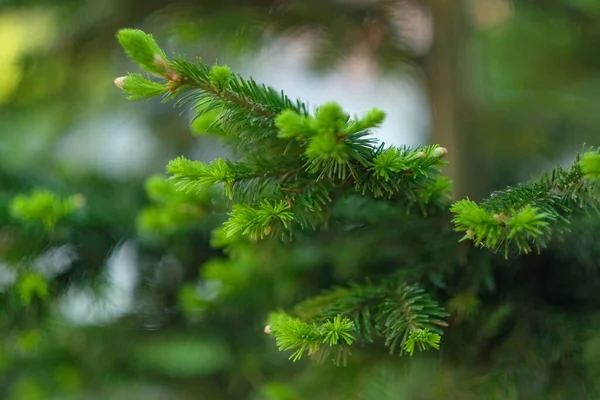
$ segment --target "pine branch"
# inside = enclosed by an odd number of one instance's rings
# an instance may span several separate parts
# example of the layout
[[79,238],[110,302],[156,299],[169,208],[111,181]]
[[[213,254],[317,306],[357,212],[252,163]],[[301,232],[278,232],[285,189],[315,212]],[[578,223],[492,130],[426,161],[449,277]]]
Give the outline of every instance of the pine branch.
[[570,215],[578,211],[599,213],[600,209],[600,152],[591,151],[584,154],[581,158],[577,157],[574,164],[569,169],[556,168],[550,175],[546,174],[526,184],[494,193],[479,205],[468,199],[456,202],[450,210],[456,215],[453,220],[457,231],[466,232],[462,240],[472,239],[477,246],[482,246],[496,251],[503,247],[506,258],[511,244],[514,244],[519,252],[528,253],[534,248],[539,250],[544,247],[554,233],[560,233],[568,228]]
[[221,183],[225,185],[225,192],[227,196],[231,197],[231,185],[235,180],[231,165],[221,159],[216,159],[209,165],[203,163],[198,161],[191,161],[183,157],[179,157],[169,162],[167,166],[167,170],[172,176],[169,180],[174,183],[175,187],[181,191],[187,193],[194,193],[198,194],[215,185]]
[[331,352],[335,351],[334,361],[338,364],[343,363],[348,353],[347,348],[354,340],[352,333],[354,325],[350,320],[339,315],[320,324],[303,322],[284,313],[280,312],[270,316],[269,323],[265,329],[266,334],[274,334],[279,351],[295,350],[289,358],[294,362],[300,360],[306,352],[310,356],[315,356],[321,360],[328,356]]
[[224,224],[224,228],[229,237],[239,232],[253,239],[261,239],[270,234],[283,236],[288,228],[289,222],[293,220],[294,215],[290,210],[290,206],[284,202],[276,202],[272,204],[269,200],[264,200],[256,206],[252,206],[244,204],[235,204],[231,213],[229,214],[231,218]]
[[14,218],[24,222],[41,222],[47,230],[52,230],[59,221],[73,214],[84,205],[85,199],[80,195],[76,195],[65,198],[63,198],[48,190],[36,189],[29,194],[16,196],[12,201],[10,205],[10,213]]
[[392,281],[384,281],[377,284],[361,285],[354,285],[347,288],[337,288],[329,292],[303,302],[296,307],[296,312],[301,318],[311,321],[319,321],[339,315],[349,318],[354,324],[357,337],[362,340],[372,342],[375,336],[383,337],[392,354],[399,350],[400,354],[408,353],[412,355],[415,347],[423,349],[439,347],[440,336],[443,332],[440,328],[448,325],[443,320],[448,314],[442,310],[436,302],[418,285],[396,284]]
[[[167,168],[176,187],[185,192],[198,193],[214,185],[223,185],[227,198],[240,205],[231,216],[259,217],[250,210],[260,210],[266,200],[288,205],[296,218],[279,225],[289,230],[295,221],[301,228],[326,225],[330,203],[352,191],[401,202],[417,204],[424,210],[424,205],[446,195],[450,182],[437,176],[447,150],[438,146],[429,146],[416,149],[385,147],[369,137],[371,129],[380,125],[386,115],[381,110],[373,109],[361,117],[350,118],[336,103],[325,103],[311,115],[301,101],[292,102],[285,94],[235,74],[228,67],[216,65],[211,68],[200,59],[194,64],[179,57],[168,59],[152,37],[140,31],[126,30],[119,38],[127,53],[145,69],[161,77],[163,82],[153,82],[136,74],[115,80],[133,98],[150,97],[165,93],[164,100],[177,99],[176,105],[186,104],[192,108],[196,117],[217,113],[215,123],[221,127],[229,141],[235,145],[241,161],[216,160],[209,165],[180,158],[173,160]],[[265,222],[258,219],[240,224],[242,220],[232,223],[230,229],[263,237],[257,228]]]
[[205,190],[199,195],[195,193],[187,193],[177,189],[176,185],[159,175],[154,175],[146,180],[146,192],[152,204],[143,209],[138,215],[136,222],[138,232],[143,236],[168,235],[182,229],[198,224],[201,218],[205,217],[209,212],[219,208],[213,205],[211,200],[217,196],[214,190]]

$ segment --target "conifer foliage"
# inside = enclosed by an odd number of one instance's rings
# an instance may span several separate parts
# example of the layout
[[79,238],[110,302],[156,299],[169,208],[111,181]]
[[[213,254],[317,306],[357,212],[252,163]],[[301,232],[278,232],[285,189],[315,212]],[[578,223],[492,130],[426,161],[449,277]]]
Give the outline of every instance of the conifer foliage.
[[[420,218],[449,218],[448,209],[453,213],[455,229],[477,245],[496,251],[502,249],[505,255],[528,252],[545,247],[553,235],[566,232],[572,213],[597,211],[600,199],[600,153],[594,150],[587,151],[568,169],[560,168],[529,183],[497,192],[479,205],[468,199],[449,204],[451,184],[441,173],[446,149],[437,145],[413,148],[386,146],[373,139],[372,132],[385,118],[384,111],[373,109],[360,116],[349,116],[337,103],[326,103],[312,111],[304,102],[290,100],[284,93],[242,77],[223,65],[208,66],[201,58],[193,63],[179,56],[168,57],[151,36],[139,30],[125,29],[118,32],[118,39],[128,55],[144,70],[157,78],[132,73],[114,82],[133,99],[156,97],[189,108],[196,119],[210,116],[215,120],[210,126],[230,149],[230,158],[205,163],[178,156],[167,165],[168,183],[184,198],[204,198],[217,187],[221,192],[216,203],[228,208],[228,219],[215,233],[214,245],[223,248],[233,260],[240,246],[268,246],[271,241],[283,241],[293,246],[296,241],[328,230],[332,219],[351,199],[364,198],[372,208],[389,207]],[[295,361],[307,354],[320,359],[330,358],[343,363],[354,344],[382,340],[391,353],[414,355],[415,350],[439,349],[449,315],[428,290],[425,275],[394,273],[381,276],[378,281],[334,288],[318,296],[307,299],[296,307],[293,313],[277,312],[269,317],[265,332],[274,336],[279,350],[292,352],[289,358]],[[343,229],[350,234],[365,227],[356,218]]]
[[569,221],[569,215],[580,210],[597,213],[600,199],[598,185],[600,157],[598,152],[591,151],[584,154],[582,158],[577,158],[573,166],[568,169],[556,168],[550,175],[546,174],[528,183],[493,194],[480,205],[468,200],[457,201],[451,208],[455,215],[454,221],[459,231],[465,232],[464,239],[473,239],[476,244],[495,250],[503,247],[508,256],[509,244],[514,243],[519,251],[526,253],[531,251],[533,246],[539,249],[544,247],[552,233],[564,231]]

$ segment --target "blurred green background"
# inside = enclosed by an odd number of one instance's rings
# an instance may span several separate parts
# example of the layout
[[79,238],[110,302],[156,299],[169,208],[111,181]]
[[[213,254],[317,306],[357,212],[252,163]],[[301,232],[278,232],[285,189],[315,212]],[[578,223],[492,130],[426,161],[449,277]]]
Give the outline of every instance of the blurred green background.
[[[568,163],[583,144],[598,145],[597,127],[600,121],[600,2],[593,0],[336,0],[197,0],[193,1],[125,0],[5,0],[0,3],[0,288],[3,298],[0,310],[0,399],[146,399],[295,398],[276,382],[299,373],[300,367],[289,363],[262,331],[267,311],[302,298],[294,286],[299,274],[267,278],[272,271],[244,283],[255,286],[246,298],[192,318],[185,314],[185,291],[197,278],[199,266],[216,253],[209,247],[210,230],[221,222],[218,217],[205,218],[188,229],[147,238],[138,213],[150,203],[145,188],[147,178],[164,170],[165,163],[180,154],[205,161],[223,153],[216,141],[202,134],[203,125],[190,126],[190,115],[156,101],[128,102],[112,83],[114,78],[134,69],[114,39],[118,29],[131,26],[152,33],[166,50],[201,57],[209,63],[217,61],[315,105],[332,99],[356,114],[376,106],[389,114],[379,136],[389,144],[439,143],[449,149],[449,173],[455,182],[455,196],[478,199],[563,162]],[[17,194],[41,187],[66,195],[79,194],[86,205],[80,219],[50,235],[33,228],[23,229],[10,217],[9,203]],[[13,265],[39,266],[60,295],[56,302],[19,305]],[[298,254],[296,270],[310,263],[311,254]],[[201,290],[210,302],[210,280]],[[202,302],[188,305],[190,309],[203,308]]]

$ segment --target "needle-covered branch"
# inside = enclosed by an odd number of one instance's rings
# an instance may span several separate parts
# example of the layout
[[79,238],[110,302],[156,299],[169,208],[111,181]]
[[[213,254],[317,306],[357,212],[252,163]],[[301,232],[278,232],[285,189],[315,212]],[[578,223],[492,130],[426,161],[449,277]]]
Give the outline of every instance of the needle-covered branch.
[[443,327],[448,325],[443,319],[449,315],[418,285],[399,284],[391,280],[374,284],[360,285],[338,288],[299,304],[296,308],[296,313],[303,319],[317,321],[340,315],[348,318],[354,323],[357,340],[370,343],[377,337],[381,337],[392,354],[397,352],[413,354],[416,347],[422,350],[439,347]]
[[75,195],[67,198],[63,198],[48,190],[36,189],[27,194],[19,195],[12,200],[10,207],[10,213],[16,219],[24,222],[37,223],[42,223],[46,229],[52,230],[59,221],[75,213],[84,204],[85,200],[81,195]]
[[380,110],[374,108],[361,117],[352,118],[336,103],[328,103],[316,109],[313,115],[301,101],[292,102],[285,94],[235,74],[227,66],[217,65],[210,67],[201,60],[192,63],[180,57],[168,58],[151,36],[137,30],[126,29],[118,33],[119,41],[131,58],[147,71],[159,77],[158,82],[133,74],[116,80],[117,85],[135,99],[162,95],[164,100],[178,99],[176,104],[190,106],[196,118],[216,112],[215,123],[221,127],[227,142],[232,145],[237,161],[216,159],[210,164],[179,158],[172,161],[167,168],[175,187],[187,193],[199,193],[214,185],[223,185],[225,195],[236,204],[228,226],[231,232],[240,231],[257,238],[272,233],[261,214],[265,204],[287,204],[291,218],[276,218],[278,227],[291,231],[294,225],[314,228],[326,224],[330,204],[352,192],[391,199],[403,203],[425,205],[447,196],[450,183],[439,175],[446,150],[436,145],[413,149],[389,147],[378,144],[370,135],[370,129],[378,127],[386,115]]
[[283,351],[294,350],[290,357],[291,361],[299,361],[305,353],[322,360],[333,353],[333,360],[338,364],[345,363],[346,358],[349,353],[348,348],[354,341],[353,333],[354,325],[352,321],[339,315],[320,324],[303,322],[284,313],[272,313],[264,332],[274,335],[279,350]]
[[[170,185],[185,195],[199,196],[214,186],[220,186],[233,207],[222,229],[226,236],[246,235],[255,240],[271,236],[285,237],[293,232],[293,226],[316,228],[327,225],[332,205],[353,193],[389,201],[393,204],[418,205],[424,212],[427,204],[437,207],[445,206],[451,183],[439,174],[447,150],[435,145],[411,149],[384,146],[371,137],[371,129],[379,127],[385,117],[384,111],[373,109],[361,116],[350,117],[337,103],[326,103],[311,113],[301,101],[292,102],[285,94],[235,74],[227,66],[217,65],[210,67],[199,59],[194,64],[180,57],[168,58],[151,36],[137,30],[123,30],[118,35],[119,41],[131,58],[147,71],[160,79],[155,81],[133,73],[114,82],[134,99],[162,96],[165,101],[176,99],[176,104],[189,106],[196,117],[213,116],[222,133],[220,137],[232,146],[236,161],[217,159],[208,164],[179,157],[171,161],[167,167]],[[438,348],[444,314],[436,302],[415,285],[379,285],[336,290],[316,301],[327,300],[328,304],[302,320],[279,313],[271,318],[270,327],[281,350],[295,350],[291,358],[296,360],[306,353],[322,357],[334,351],[336,361],[344,360],[355,336],[369,342],[374,334],[382,337],[391,352],[412,353],[417,349]]]
[[503,248],[506,257],[512,243],[519,252],[528,253],[534,248],[539,249],[545,246],[553,233],[560,233],[568,227],[570,215],[576,212],[598,212],[600,204],[600,152],[591,151],[578,158],[569,169],[558,168],[526,184],[494,193],[491,197],[479,204],[467,199],[456,202],[451,209],[455,216],[453,220],[457,231],[465,232],[463,240],[472,239],[476,245],[486,247],[494,251]]
[[230,219],[223,225],[228,237],[239,232],[253,239],[261,238],[272,233],[278,233],[283,235],[294,217],[289,205],[283,202],[278,202],[273,204],[267,200],[263,200],[256,208],[245,204],[235,204],[230,214]]
[[154,175],[147,179],[145,189],[151,204],[140,211],[136,222],[138,233],[144,237],[162,235],[168,235],[199,223],[200,220],[215,210],[215,206],[211,200],[218,196],[215,190],[206,190],[200,194],[194,193],[187,193],[180,190],[171,182],[161,175]]

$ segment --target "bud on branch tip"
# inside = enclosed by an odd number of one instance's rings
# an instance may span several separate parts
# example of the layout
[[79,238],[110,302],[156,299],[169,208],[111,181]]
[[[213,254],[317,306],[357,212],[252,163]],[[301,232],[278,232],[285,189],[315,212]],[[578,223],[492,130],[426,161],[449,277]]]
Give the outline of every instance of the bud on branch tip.
[[114,80],[114,84],[119,88],[122,89],[124,88],[125,78],[126,77],[119,77]]
[[447,153],[448,155],[448,151],[446,148],[442,147],[439,147],[435,149],[433,153],[433,156],[437,158],[443,158]]

